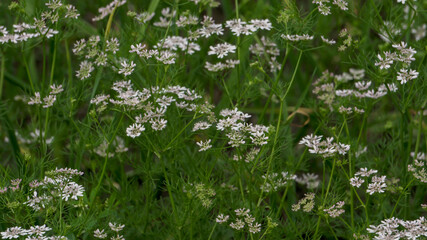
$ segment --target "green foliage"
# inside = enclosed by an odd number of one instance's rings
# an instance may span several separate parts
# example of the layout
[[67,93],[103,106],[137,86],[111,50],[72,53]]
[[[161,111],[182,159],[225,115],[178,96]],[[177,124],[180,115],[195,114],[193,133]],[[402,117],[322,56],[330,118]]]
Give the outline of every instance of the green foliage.
[[389,231],[396,235],[409,229],[403,222],[418,219],[425,238],[427,230],[421,217],[426,215],[427,151],[426,98],[427,94],[426,39],[427,2],[422,0],[312,1],[247,0],[87,1],[46,0],[8,1],[0,1],[0,230],[3,239],[29,237],[34,226],[44,226],[48,239],[98,239],[104,235],[111,239],[370,239],[381,233],[373,228],[393,217],[400,219],[400,227]]

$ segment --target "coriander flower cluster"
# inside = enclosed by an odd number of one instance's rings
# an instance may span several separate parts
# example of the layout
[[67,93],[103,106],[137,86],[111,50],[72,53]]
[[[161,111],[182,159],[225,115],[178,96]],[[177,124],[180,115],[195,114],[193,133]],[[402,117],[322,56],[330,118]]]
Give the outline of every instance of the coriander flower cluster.
[[[245,229],[246,226],[248,231],[252,234],[260,233],[261,229],[261,224],[257,222],[254,222],[257,220],[250,213],[250,209],[242,208],[241,209],[237,209],[233,212],[235,212],[235,216],[234,221],[229,224],[230,227],[235,230],[239,231]],[[226,223],[227,223],[230,217],[231,216],[227,215],[219,214],[216,219],[216,222],[221,224]]]
[[53,229],[45,225],[34,225],[27,229],[25,229],[21,227],[11,227],[6,229],[6,231],[2,232],[1,233],[2,239],[16,239],[22,237],[26,237],[25,239],[31,240],[33,239],[54,240],[67,240],[68,238],[64,236],[45,236],[46,232],[48,232],[52,230]]
[[[240,19],[234,19],[226,21],[225,26],[227,28],[236,36],[246,35],[250,35],[254,34],[257,30],[266,30],[268,31],[272,29],[272,23],[267,19],[254,19],[247,22],[243,21]],[[215,24],[213,19],[210,17],[205,17],[204,21],[202,22],[203,26],[202,28],[198,30],[198,34],[204,37],[208,37],[213,34],[222,35],[224,30],[221,24]],[[214,46],[210,46],[210,50],[207,55],[215,55],[221,59],[231,53],[235,53],[237,47],[231,44],[227,43],[220,43]],[[227,59],[223,62],[212,63],[207,61],[205,67],[208,71],[215,72],[222,71],[228,69],[234,68],[241,61],[231,59]],[[275,58],[271,59],[275,61]],[[277,62],[271,61],[275,63]]]
[[345,203],[344,201],[340,201],[334,204],[330,207],[326,209],[322,210],[327,213],[330,217],[335,218],[343,214],[346,211],[343,208],[343,207]]
[[[179,108],[192,112],[207,116],[208,122],[204,121],[195,124],[192,131],[205,130],[214,125],[218,131],[224,132],[228,140],[228,144],[235,147],[246,144],[249,139],[252,144],[259,146],[267,144],[269,127],[245,122],[251,116],[236,109],[233,110],[225,109],[220,112],[220,116],[217,121],[211,109],[214,107],[206,103],[201,103],[198,99],[202,98],[194,90],[179,86],[171,86],[164,88],[152,87],[151,89],[135,90],[131,81],[120,81],[113,84],[112,89],[117,92],[117,97],[111,97],[108,95],[98,95],[90,101],[96,106],[100,106],[102,110],[106,109],[109,103],[114,105],[140,114],[135,117],[135,121],[126,130],[127,136],[134,138],[139,137],[149,124],[154,131],[162,131],[167,125],[166,112],[172,104]],[[205,151],[211,147],[211,139],[196,143],[201,147],[200,151]]]
[[[372,195],[375,193],[384,193],[387,187],[386,180],[386,176],[378,176],[374,175],[371,179],[371,182],[368,184],[366,192]],[[354,174],[355,176],[350,179],[350,184],[354,187],[359,188],[365,181],[369,177],[372,175],[377,173],[378,171],[374,169],[362,168],[359,171]]]
[[[339,112],[345,114],[350,114],[354,113],[359,114],[366,112],[363,108],[355,106],[343,106],[355,102],[360,102],[365,99],[377,99],[386,95],[389,89],[392,93],[398,90],[394,83],[388,84],[382,84],[377,88],[374,87],[372,81],[364,80],[365,76],[365,69],[356,69],[350,68],[349,72],[345,72],[341,74],[335,74],[328,71],[324,71],[321,77],[316,80],[313,84],[314,87],[313,92],[320,101],[327,105],[332,109],[335,109]],[[351,88],[338,88],[343,85],[348,86],[350,82],[354,86]]]
[[265,59],[263,58],[267,57],[266,64],[269,68],[270,72],[274,73],[275,72],[280,70],[281,66],[279,62],[278,62],[276,58],[280,55],[280,51],[276,43],[272,41],[264,36],[262,36],[261,39],[261,44],[257,43],[254,44],[249,47],[249,51],[259,59]]
[[[125,226],[124,224],[120,224],[112,222],[109,222],[108,225],[112,233],[110,239],[115,240],[125,240],[125,239],[123,236],[118,233],[121,232]],[[94,237],[100,239],[106,239],[108,236],[108,229],[107,231],[104,229],[96,229],[93,233]]]
[[30,183],[31,195],[27,197],[26,205],[32,208],[37,211],[45,208],[53,204],[55,204],[54,201],[63,201],[67,202],[72,199],[77,200],[83,196],[85,190],[84,187],[74,182],[73,179],[74,177],[83,175],[83,173],[75,169],[64,168],[58,169],[47,172],[44,180],[40,182],[36,180]]
[[0,194],[3,194],[7,192],[8,190],[9,189],[14,192],[20,189],[20,184],[22,181],[22,179],[12,179],[10,182],[10,186],[6,187],[2,187],[2,189],[0,186]]
[[234,19],[226,21],[225,25],[235,36],[246,35],[250,35],[259,30],[268,30],[268,31],[272,29],[272,25],[270,21],[267,19],[262,20],[256,19],[250,20],[249,23],[245,22],[240,19]]
[[409,68],[412,62],[415,61],[414,55],[418,52],[412,48],[407,46],[408,43],[402,42],[399,44],[393,44],[392,47],[397,50],[392,52],[390,51],[386,51],[381,54],[378,54],[378,60],[375,64],[375,66],[378,66],[380,70],[383,69],[389,69],[395,62],[400,64],[401,67],[397,73],[397,79],[402,85],[407,83],[409,81],[417,78],[419,73],[415,70]]
[[297,41],[304,41],[311,40],[315,37],[313,36],[311,36],[307,34],[300,35],[296,35],[282,34],[281,37],[282,38],[286,40],[294,42]]
[[201,203],[203,207],[208,208],[212,207],[213,203],[213,198],[215,197],[216,193],[214,189],[210,187],[209,187],[202,183],[198,183],[194,184],[193,183],[189,183],[189,184],[183,187],[183,192],[187,193],[188,197],[191,198],[197,198]]
[[184,109],[191,112],[196,112],[209,115],[214,114],[210,111],[211,106],[207,104],[202,104],[197,100],[201,98],[196,92],[185,87],[177,86],[170,86],[165,88],[153,87],[150,89],[135,90],[131,81],[120,81],[114,83],[112,89],[118,94],[114,98],[103,94],[95,96],[96,97],[90,101],[96,105],[94,106],[99,106],[101,110],[105,110],[109,104],[122,108],[128,111],[136,112],[137,115],[134,122],[126,130],[127,136],[134,138],[138,137],[146,129],[147,124],[155,131],[161,131],[167,126],[166,112],[172,104],[180,109]]
[[111,2],[106,6],[98,9],[99,15],[93,18],[92,17],[92,21],[99,21],[110,15],[114,9],[125,4],[126,2],[126,0],[114,0]]
[[230,109],[225,109],[220,111],[220,116],[216,125],[216,129],[222,132],[224,132],[228,139],[228,143],[233,147],[238,147],[246,143],[248,137],[251,141],[251,143],[255,145],[260,146],[267,144],[268,140],[268,134],[269,128],[263,125],[255,125],[251,123],[245,123],[246,119],[250,118],[250,115],[242,112],[236,108],[232,110]]
[[323,136],[319,136],[311,134],[303,138],[299,143],[300,144],[305,145],[309,148],[309,152],[314,154],[318,154],[323,157],[329,157],[333,156],[337,153],[341,155],[345,155],[350,149],[350,145],[348,145],[341,143],[337,143],[333,142],[334,138],[332,137],[327,138],[326,140],[322,140]]
[[263,180],[264,178],[264,182],[261,186],[260,189],[265,192],[269,193],[270,192],[275,192],[279,190],[280,188],[285,186],[289,183],[296,179],[296,175],[291,174],[287,172],[281,172],[280,174],[276,173],[271,173],[267,175],[262,175]]
[[43,38],[50,38],[59,33],[60,32],[47,26],[49,24],[55,24],[61,19],[77,19],[80,15],[74,6],[70,4],[65,5],[59,0],[51,0],[45,4],[49,10],[42,12],[40,18],[34,18],[31,23],[18,23],[13,25],[12,31],[8,31],[5,26],[0,26],[0,44],[5,44],[9,43],[16,44],[28,41],[32,39]]
[[[415,40],[415,41],[419,41],[425,38],[427,34],[427,24],[424,22],[410,21],[418,11],[416,4],[410,6],[406,4],[403,10],[403,20],[398,22],[388,21],[384,21],[384,26],[380,30],[378,34],[380,38],[384,41],[388,43],[392,42],[392,39],[396,37],[399,38],[402,32],[407,30],[411,32]],[[398,0],[396,1],[401,2],[404,4],[407,0]]]
[[35,96],[34,97],[30,97],[30,99],[28,102],[29,105],[42,105],[43,108],[48,108],[52,106],[56,100],[56,95],[64,91],[62,85],[57,86],[54,84],[50,86],[50,90],[49,95],[48,95],[42,99],[40,93],[41,92],[35,92]]
[[128,11],[127,15],[133,18],[140,24],[144,24],[150,21],[155,15],[155,13],[153,12],[145,12],[137,13],[132,11]]
[[302,207],[303,212],[311,212],[314,207],[315,203],[314,201],[315,195],[315,193],[306,193],[302,199],[298,201],[298,203],[292,205],[292,211],[297,212],[295,211],[299,211]]
[[370,225],[367,229],[368,233],[374,234],[374,239],[378,240],[389,239],[417,239],[427,237],[427,221],[424,216],[414,220],[402,220],[394,217],[387,219],[383,220],[377,225]]
[[[331,14],[331,7],[330,0],[313,0],[313,3],[317,5],[318,10],[321,14],[326,16],[327,15]],[[337,6],[339,8],[344,11],[348,10],[348,2],[347,2],[344,0],[333,0],[332,4]]]
[[408,171],[412,173],[414,177],[423,183],[427,183],[427,161],[425,153],[420,152],[415,155],[415,153],[411,151],[411,157],[413,158],[413,162],[410,164],[408,164]]
[[241,157],[240,158],[238,154],[233,155],[233,160],[236,161],[242,161],[242,160],[247,163],[253,162],[258,155],[260,151],[260,149],[256,147],[254,147],[250,149],[244,154],[243,153]]

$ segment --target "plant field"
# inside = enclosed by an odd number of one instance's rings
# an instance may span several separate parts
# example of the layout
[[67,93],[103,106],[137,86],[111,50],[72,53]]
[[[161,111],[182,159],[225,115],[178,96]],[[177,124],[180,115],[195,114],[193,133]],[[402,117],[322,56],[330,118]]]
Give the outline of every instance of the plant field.
[[0,239],[113,239],[162,239],[169,240],[208,239],[427,239],[427,59],[427,0],[92,0],[1,0],[0,9]]

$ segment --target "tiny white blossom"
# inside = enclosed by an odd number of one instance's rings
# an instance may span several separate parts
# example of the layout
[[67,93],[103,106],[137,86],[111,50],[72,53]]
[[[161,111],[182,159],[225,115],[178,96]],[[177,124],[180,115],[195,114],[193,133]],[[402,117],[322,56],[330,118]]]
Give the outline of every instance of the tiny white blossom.
[[224,216],[223,214],[219,214],[216,219],[216,222],[221,224],[227,222],[229,218],[229,215]]
[[127,76],[129,75],[133,72],[136,65],[132,60],[129,64],[127,60],[124,60],[121,64],[122,68],[120,68],[118,72],[120,74],[124,74],[122,75]]
[[126,129],[127,136],[134,138],[140,136],[141,132],[145,130],[144,126],[140,124],[136,123],[134,123]]
[[121,224],[123,225],[115,223],[113,223],[109,222],[109,226],[113,232],[114,231],[117,232],[122,231],[125,226],[126,225]]
[[218,44],[215,46],[210,46],[210,50],[208,53],[208,55],[216,55],[219,57],[217,58],[222,58],[226,56],[230,53],[235,53],[236,48],[237,47],[228,43],[220,43],[222,44]]
[[195,143],[200,147],[199,152],[204,151],[205,151],[211,148],[213,146],[209,143],[211,143],[211,140],[209,139],[205,141],[200,141]]

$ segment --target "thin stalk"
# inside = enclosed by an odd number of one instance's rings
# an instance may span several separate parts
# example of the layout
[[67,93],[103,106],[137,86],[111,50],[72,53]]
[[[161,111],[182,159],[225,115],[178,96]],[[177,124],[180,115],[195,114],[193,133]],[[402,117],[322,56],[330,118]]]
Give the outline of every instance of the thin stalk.
[[[178,223],[177,216],[177,212],[176,208],[175,203],[172,192],[170,185],[170,184],[166,171],[166,167],[164,164],[163,168],[163,172],[166,183],[166,185],[168,193],[170,200],[172,206],[174,219],[175,223]],[[180,234],[180,231],[179,232]]]
[[41,80],[42,84],[41,92],[44,93],[45,80],[46,74],[46,47],[45,40],[43,40],[42,47],[42,54],[43,58],[42,67],[42,76]]
[[210,240],[212,236],[217,225],[217,223],[216,221],[209,235],[208,240]]
[[[278,74],[276,76],[275,80],[274,80],[272,88],[276,88],[279,79],[282,74],[284,67],[287,61],[288,56],[290,51],[289,50],[289,44],[287,44],[286,47],[286,52],[282,62],[281,67]],[[260,121],[262,121],[263,120],[268,107],[273,95],[273,90],[271,90],[268,99],[260,116]]]
[[[284,98],[280,100],[280,106],[278,122],[277,122],[275,135],[272,150],[269,159],[267,171],[267,175],[266,173],[267,177],[270,171],[272,160],[275,153],[276,144],[277,142],[280,128],[282,115]],[[262,188],[261,192],[257,205],[257,207],[259,207],[262,200],[263,191],[264,192]],[[267,178],[265,178],[263,185],[265,185]]]
[[228,88],[224,80],[224,77],[221,78],[221,79],[223,83],[224,88],[229,99],[231,105],[234,109],[234,105],[233,102],[231,98],[231,96],[229,92]]
[[67,87],[70,89],[72,89],[72,76],[73,78],[72,71],[71,58],[69,48],[67,39],[65,39],[65,46],[66,56],[67,64],[68,78],[68,82]]
[[[109,155],[109,154],[108,150],[105,158],[100,178],[99,179],[98,183],[95,189],[95,191],[91,197],[90,202],[92,203],[89,205],[93,206],[91,205],[93,204],[95,199],[98,192],[104,176],[105,174],[107,164]],[[116,134],[118,130],[118,129],[121,125],[122,119],[123,121],[124,114],[122,114],[118,124],[115,130],[111,139],[108,143],[108,145],[107,150],[109,146],[110,147],[112,140],[114,140]],[[104,138],[108,140],[106,135],[102,128],[101,129],[103,133],[104,137]],[[99,122],[97,120],[97,122],[99,125],[100,126]]]
[[408,183],[404,189],[400,194],[398,199],[390,215],[390,218],[393,217],[394,212],[395,212],[399,202],[402,197],[406,191],[414,181],[415,179],[416,178],[412,178],[412,180]]
[[33,82],[30,71],[28,65],[27,61],[25,55],[24,57],[24,52],[22,52],[23,55],[22,55],[23,60],[26,70],[28,78],[30,83],[31,88],[33,95],[35,92],[35,90]]
[[194,114],[192,120],[182,129],[180,131],[167,145],[164,149],[165,150],[169,149],[170,145],[186,130],[192,123],[196,118],[196,114]]
[[296,66],[292,76],[291,80],[287,89],[283,97],[283,99],[285,99],[290,90],[291,87],[295,78],[297,70],[298,70],[303,51],[302,52],[300,49],[299,54]]
[[0,73],[0,101],[2,97],[2,96],[4,80],[5,64],[5,56],[2,52],[1,54],[1,58]]
[[[322,208],[325,206],[327,197],[329,193],[330,187],[331,185],[336,163],[336,159],[334,158],[333,164],[332,167],[331,174],[326,191],[325,195],[323,199]],[[320,217],[319,215],[318,221],[316,226],[316,230],[314,234],[314,238],[316,238],[319,229],[320,221]]]
[[335,239],[338,240],[337,236],[336,236],[335,232],[331,226],[330,225],[328,220],[326,220],[327,224],[331,231]]
[[96,187],[94,192],[90,198],[91,206],[92,206],[95,201],[96,196],[98,192],[104,176],[105,175],[106,167],[107,165],[109,152],[107,150],[106,158],[105,156],[103,167],[101,173],[101,175],[98,181],[98,183]]
[[[110,34],[113,18],[118,4],[116,4],[109,17],[106,28],[104,36],[104,40],[102,48],[105,49],[106,42],[109,36],[109,32]],[[101,66],[98,71],[96,76],[95,83],[94,87],[92,91],[91,96],[90,98],[92,99],[95,95],[101,79],[103,70],[104,68]]]

